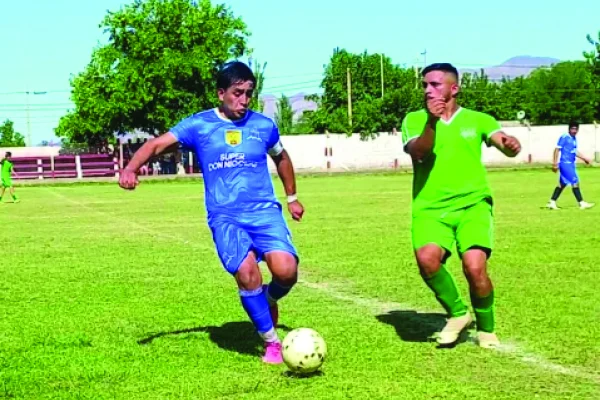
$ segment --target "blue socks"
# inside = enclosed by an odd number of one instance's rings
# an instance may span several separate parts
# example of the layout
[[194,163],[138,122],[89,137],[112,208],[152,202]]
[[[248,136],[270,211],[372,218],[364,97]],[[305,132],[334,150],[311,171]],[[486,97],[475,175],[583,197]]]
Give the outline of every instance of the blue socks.
[[262,287],[252,291],[239,290],[242,305],[255,327],[259,334],[265,341],[269,342],[278,340],[270,313],[270,310],[265,291],[264,291]]
[[283,286],[276,282],[277,281],[272,280],[269,285],[263,285],[263,287],[267,292],[267,296],[269,303],[273,303],[279,300],[288,294],[292,288],[292,286],[288,287]]

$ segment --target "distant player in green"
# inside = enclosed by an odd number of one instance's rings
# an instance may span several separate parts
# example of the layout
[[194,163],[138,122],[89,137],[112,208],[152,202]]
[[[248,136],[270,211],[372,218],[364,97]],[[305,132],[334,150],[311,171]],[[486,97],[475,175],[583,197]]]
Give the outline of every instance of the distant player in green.
[[0,201],[1,201],[7,187],[15,203],[19,202],[18,196],[16,194],[12,182],[13,165],[11,161],[12,156],[11,152],[6,152],[5,158],[0,161],[0,183],[1,187],[0,192]]
[[522,149],[517,139],[502,132],[501,126],[492,116],[458,106],[456,98],[459,92],[458,71],[451,64],[442,63],[429,65],[422,71],[426,108],[408,114],[403,121],[402,134],[404,149],[412,157],[414,170],[412,214],[412,242],[421,275],[448,314],[448,321],[436,340],[443,346],[455,344],[461,334],[473,321],[466,304],[461,298],[455,281],[446,268],[445,264],[456,242],[457,251],[462,260],[463,270],[470,286],[470,296],[476,319],[478,344],[483,347],[491,348],[500,344],[495,332],[494,289],[487,272],[487,261],[492,251],[493,229],[493,201],[485,167],[481,160],[482,144],[495,147],[509,157],[515,157]]

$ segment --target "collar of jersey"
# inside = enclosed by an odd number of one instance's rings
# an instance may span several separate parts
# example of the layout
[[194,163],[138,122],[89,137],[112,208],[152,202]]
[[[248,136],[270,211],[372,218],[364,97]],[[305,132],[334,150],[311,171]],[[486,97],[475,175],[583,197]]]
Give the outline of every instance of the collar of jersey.
[[219,113],[218,108],[214,107],[216,108],[213,108],[213,111],[217,118],[221,120],[222,121],[231,123],[235,124],[243,122],[247,120],[251,112],[251,110],[247,110],[247,111],[243,118],[233,121],[224,117]]
[[440,121],[445,124],[449,126],[452,122],[463,109],[464,108],[459,106],[455,112],[448,121],[443,120],[445,119],[440,118]]

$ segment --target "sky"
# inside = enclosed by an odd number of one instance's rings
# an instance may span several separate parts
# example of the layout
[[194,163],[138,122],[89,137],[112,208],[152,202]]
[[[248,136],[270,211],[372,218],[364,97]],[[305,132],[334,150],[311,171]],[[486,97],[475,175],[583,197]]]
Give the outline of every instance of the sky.
[[[248,25],[253,58],[260,63],[267,62],[264,93],[293,95],[299,92],[312,93],[318,91],[323,69],[336,47],[355,52],[384,53],[395,64],[420,65],[444,61],[451,62],[460,68],[482,67],[499,64],[514,56],[527,55],[572,60],[583,59],[582,52],[591,48],[586,39],[587,33],[596,38],[600,29],[600,2],[596,0],[577,0],[573,2],[506,0],[486,3],[479,0],[411,2],[395,0],[374,0],[352,4],[347,0],[240,0],[218,1],[212,3],[224,3]],[[114,11],[131,1],[115,0],[38,0],[18,1],[0,0],[0,38],[0,123],[7,119],[14,121],[16,130],[37,144],[44,140],[55,140],[54,131],[60,117],[73,107],[70,98],[70,78],[84,69],[94,48],[107,41],[99,25],[108,10]]]

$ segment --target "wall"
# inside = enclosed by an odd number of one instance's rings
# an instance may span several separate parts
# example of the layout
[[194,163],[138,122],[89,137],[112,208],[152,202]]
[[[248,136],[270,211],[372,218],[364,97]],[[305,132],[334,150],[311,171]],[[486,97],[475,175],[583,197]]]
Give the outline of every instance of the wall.
[[[358,135],[347,136],[342,134],[314,135],[283,136],[282,140],[293,161],[295,166],[298,170],[315,171],[327,170],[328,160],[331,170],[381,169],[392,168],[396,165],[401,168],[411,168],[411,158],[403,152],[401,136],[382,133],[376,140],[361,141]],[[522,151],[520,155],[514,158],[508,158],[494,148],[488,148],[484,146],[482,160],[489,165],[529,163],[551,163],[553,152],[559,137],[568,130],[565,126],[535,126],[529,131],[527,127],[505,127],[504,131],[508,134],[516,136],[522,143]],[[598,150],[600,130],[593,125],[581,125],[578,135],[579,149],[586,156],[593,159]],[[331,148],[331,157],[326,156],[326,148]],[[274,169],[273,163],[269,161],[270,168]]]

